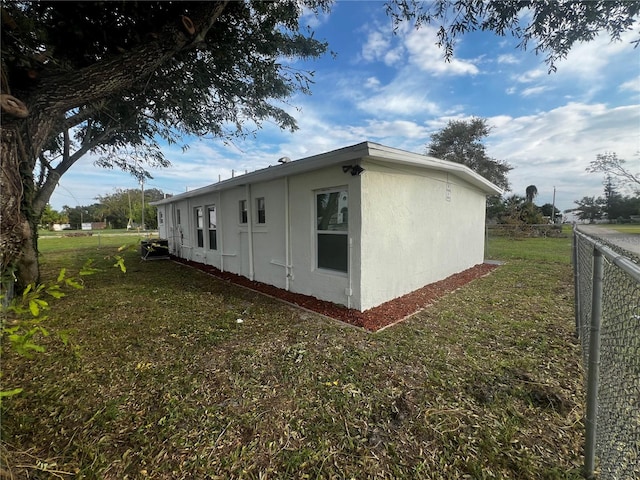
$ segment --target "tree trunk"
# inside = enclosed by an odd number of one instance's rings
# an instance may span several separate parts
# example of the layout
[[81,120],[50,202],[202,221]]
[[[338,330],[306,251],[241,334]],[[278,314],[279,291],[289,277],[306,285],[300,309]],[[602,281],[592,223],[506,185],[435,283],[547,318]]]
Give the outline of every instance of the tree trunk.
[[0,262],[2,286],[8,292],[13,291],[13,284],[17,283],[18,291],[30,283],[38,280],[39,275],[34,231],[27,216],[22,207],[24,186],[21,175],[19,152],[19,137],[17,131],[12,128],[1,128],[0,133],[0,190],[2,194],[0,198],[1,213],[0,220]]

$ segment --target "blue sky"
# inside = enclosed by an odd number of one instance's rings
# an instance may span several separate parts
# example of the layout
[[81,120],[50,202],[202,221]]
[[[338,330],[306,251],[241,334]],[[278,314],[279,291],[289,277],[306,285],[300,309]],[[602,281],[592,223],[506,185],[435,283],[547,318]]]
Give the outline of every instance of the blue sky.
[[[231,175],[266,167],[285,155],[294,160],[367,140],[423,154],[432,134],[444,127],[450,119],[467,119],[474,116],[487,118],[493,129],[486,142],[489,156],[509,162],[514,167],[509,176],[513,192],[523,195],[527,185],[536,184],[539,193],[536,204],[551,203],[555,186],[556,204],[561,210],[574,207],[573,201],[588,195],[602,195],[602,176],[584,171],[597,154],[613,151],[626,160],[629,170],[640,172],[640,51],[629,44],[639,33],[624,34],[621,42],[611,43],[607,37],[575,46],[566,59],[557,63],[558,72],[549,74],[543,57],[517,49],[517,40],[484,32],[468,34],[459,39],[453,60],[447,64],[436,44],[435,28],[427,26],[417,30],[407,25],[393,34],[391,20],[386,16],[382,1],[337,2],[328,15],[302,19],[314,28],[316,38],[328,41],[330,50],[336,53],[314,61],[293,63],[292,67],[315,71],[312,95],[294,95],[286,107],[298,121],[299,129],[291,134],[268,122],[254,136],[228,144],[212,139],[185,138],[190,147],[185,153],[177,146],[167,146],[163,151],[172,164],[171,168],[151,171],[154,178],[146,183],[144,188],[157,188],[173,195],[231,177]],[[140,188],[131,175],[95,167],[88,155],[63,176],[51,200],[53,208],[93,204],[96,196],[112,193],[119,188]]]

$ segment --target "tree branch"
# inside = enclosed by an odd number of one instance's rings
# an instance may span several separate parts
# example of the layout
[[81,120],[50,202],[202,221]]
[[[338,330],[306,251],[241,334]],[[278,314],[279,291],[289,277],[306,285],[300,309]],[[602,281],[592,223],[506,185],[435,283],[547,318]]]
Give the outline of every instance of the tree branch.
[[158,39],[152,39],[125,53],[99,61],[78,71],[43,78],[40,84],[25,101],[31,113],[27,119],[28,129],[35,134],[30,136],[32,158],[37,158],[43,146],[55,129],[54,119],[68,111],[132,89],[138,83],[179,52],[191,48],[196,48],[198,42],[202,41],[223,12],[228,1],[217,3],[203,3],[202,19],[198,24],[199,28],[196,36],[190,40],[177,26],[166,25],[162,36]]
[[61,161],[55,168],[50,168],[49,173],[44,182],[38,190],[33,201],[33,207],[35,212],[41,212],[49,201],[62,175],[85,154],[106,140],[116,129],[112,128],[106,130],[102,133],[94,138],[85,141],[78,150],[71,155],[66,141],[69,137],[68,130],[65,130],[65,152]]

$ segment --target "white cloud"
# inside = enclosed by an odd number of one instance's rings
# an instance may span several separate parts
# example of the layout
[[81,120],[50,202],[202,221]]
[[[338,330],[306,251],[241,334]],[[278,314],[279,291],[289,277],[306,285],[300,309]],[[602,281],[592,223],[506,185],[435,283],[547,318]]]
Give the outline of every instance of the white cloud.
[[442,49],[436,45],[437,39],[436,28],[428,26],[424,26],[417,30],[412,30],[405,36],[405,46],[409,55],[409,63],[417,67],[422,71],[437,75],[474,75],[479,73],[478,67],[470,60],[459,59],[454,57],[448,62],[444,61]]
[[380,81],[375,77],[370,77],[365,80],[364,85],[366,88],[371,89],[378,89],[380,86]]
[[417,114],[428,114],[437,115],[440,111],[440,107],[434,102],[429,99],[427,93],[421,89],[411,88],[404,88],[400,83],[395,83],[389,86],[381,88],[379,94],[369,97],[357,102],[358,108],[373,116],[384,115],[394,115],[407,116]]
[[532,87],[522,90],[521,95],[524,97],[539,95],[551,89],[549,88],[551,87],[543,86],[539,86],[535,87]]
[[540,67],[536,67],[535,69],[529,70],[521,74],[515,76],[515,80],[520,83],[528,83],[542,79],[546,77],[548,73],[544,68]]
[[503,54],[498,56],[497,61],[500,64],[512,64],[510,65],[519,64],[520,60],[513,55],[511,54]]
[[640,75],[636,77],[636,78],[629,81],[623,83],[619,86],[619,90],[626,90],[634,92],[640,92]]
[[621,40],[612,42],[606,34],[601,34],[595,39],[589,42],[583,42],[575,44],[565,59],[558,61],[557,66],[559,75],[577,76],[594,82],[594,77],[607,73],[606,68],[610,64],[614,63],[619,55],[628,51],[634,47],[629,43],[636,38],[636,31],[629,31],[621,35]]
[[366,125],[349,127],[349,131],[358,137],[364,140],[370,140],[382,143],[392,140],[397,147],[399,138],[408,145],[415,145],[416,140],[424,144],[428,132],[427,128],[414,122],[401,120],[389,121],[368,120]]
[[476,63],[480,62],[482,57],[473,60],[467,59],[452,58],[449,62],[444,61],[442,49],[436,45],[437,39],[436,28],[426,25],[418,29],[402,29],[394,34],[390,28],[382,27],[369,31],[366,41],[363,45],[361,53],[363,59],[368,62],[381,61],[388,66],[397,66],[408,65],[433,75],[474,75],[480,73]]
[[[611,42],[606,35],[602,35],[590,42],[576,43],[565,58],[556,62],[557,71],[550,74],[546,65],[539,65],[534,68],[519,74],[512,75],[512,79],[519,83],[533,85],[521,93],[525,96],[535,95],[548,90],[551,85],[561,85],[570,86],[575,93],[568,97],[581,102],[592,102],[597,93],[609,89],[611,82],[608,78],[617,75],[628,75],[628,62],[625,58],[634,47],[629,43],[635,38],[633,31],[623,35],[621,42]],[[620,84],[620,90],[640,91],[640,76],[635,79]],[[637,67],[633,74],[637,75]]]
[[300,24],[315,29],[329,21],[332,12],[324,12],[320,10],[317,14],[315,13],[305,5],[300,2],[299,6],[302,8],[302,14],[300,18]]
[[362,57],[368,62],[383,60],[387,65],[391,65],[393,63],[389,63],[385,60],[399,57],[395,55],[388,57],[388,53],[391,49],[391,40],[389,32],[385,32],[378,30],[368,32],[367,40],[362,47]]
[[514,168],[509,176],[514,193],[523,194],[527,185],[535,184],[540,192],[540,203],[550,203],[553,186],[557,187],[557,203],[562,209],[571,208],[573,201],[588,195],[602,196],[602,177],[584,170],[599,152],[614,151],[637,169],[640,165],[635,153],[640,147],[640,139],[637,134],[640,123],[640,104],[611,108],[603,104],[590,104],[570,103],[552,110],[522,117],[499,116],[488,119],[494,127],[487,150],[492,157],[508,161]]

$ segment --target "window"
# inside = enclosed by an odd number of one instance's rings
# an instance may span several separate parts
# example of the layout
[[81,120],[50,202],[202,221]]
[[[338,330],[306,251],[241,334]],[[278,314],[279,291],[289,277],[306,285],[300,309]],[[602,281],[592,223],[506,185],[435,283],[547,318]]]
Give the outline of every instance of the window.
[[204,248],[204,233],[203,228],[204,224],[203,211],[203,207],[196,207],[195,210],[196,229],[197,243],[197,247]]
[[181,223],[181,220],[180,209],[177,209],[176,212],[176,220],[178,225],[182,224]]
[[208,226],[209,248],[211,250],[217,250],[217,228],[216,207],[211,205],[208,209],[208,222],[209,222]]
[[343,190],[317,192],[316,197],[317,268],[321,268],[343,272],[348,272],[348,190]]
[[159,224],[164,224],[164,216],[163,212],[159,210],[158,212],[158,216]]
[[265,206],[265,201],[264,197],[261,197],[256,199],[257,218],[257,222],[258,224],[262,224],[266,223]]
[[239,209],[240,217],[239,219],[241,224],[246,224],[248,219],[247,212],[247,201],[242,199],[239,203]]

